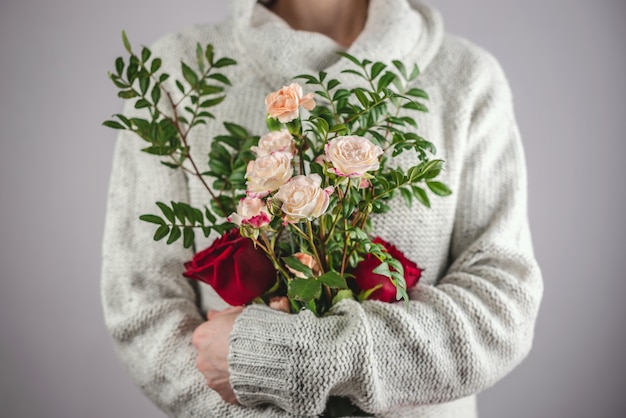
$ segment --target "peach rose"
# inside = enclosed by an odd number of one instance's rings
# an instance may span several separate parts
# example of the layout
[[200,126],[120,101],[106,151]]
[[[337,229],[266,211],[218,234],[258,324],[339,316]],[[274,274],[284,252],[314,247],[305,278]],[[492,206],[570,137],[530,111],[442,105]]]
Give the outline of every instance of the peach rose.
[[237,208],[237,212],[230,215],[227,220],[240,226],[243,224],[251,225],[257,229],[270,223],[271,219],[271,216],[265,203],[262,199],[251,197],[247,197],[240,200]]
[[280,311],[287,313],[290,313],[291,310],[288,298],[283,296],[275,296],[270,299],[269,303],[269,307],[275,310]]
[[248,193],[249,197],[261,197],[266,195],[270,192],[278,189],[290,179],[293,173],[293,170],[291,162],[293,157],[292,153],[282,152],[275,152],[275,153],[252,160],[248,164],[246,173]]
[[285,129],[282,130],[271,132],[261,137],[259,140],[258,146],[251,147],[251,150],[259,157],[268,155],[274,152],[287,152],[295,154],[295,143],[290,133]]
[[[312,270],[314,275],[319,276],[320,274],[320,269],[318,264],[314,257],[308,254],[300,252],[296,252],[298,253],[293,254],[302,264],[308,267]],[[293,269],[287,265],[287,269],[297,277],[299,278],[303,278],[307,277],[303,273]]]
[[329,197],[333,190],[332,186],[325,189],[320,188],[322,180],[318,174],[311,174],[307,176],[299,175],[294,177],[288,182],[280,187],[274,197],[282,202],[281,209],[285,215],[285,222],[297,222],[302,219],[310,219],[319,217],[325,212],[329,204]]
[[358,136],[343,136],[332,139],[326,146],[325,149],[327,160],[331,162],[334,167],[328,170],[340,176],[349,177],[361,177],[368,171],[376,171],[379,167],[379,157],[383,154],[383,150],[366,138]]
[[293,83],[288,86],[285,86],[278,91],[271,93],[266,96],[265,102],[269,116],[278,119],[281,123],[286,123],[296,119],[299,115],[299,105],[308,110],[314,109],[315,105],[312,92],[302,97],[302,87],[297,83]]

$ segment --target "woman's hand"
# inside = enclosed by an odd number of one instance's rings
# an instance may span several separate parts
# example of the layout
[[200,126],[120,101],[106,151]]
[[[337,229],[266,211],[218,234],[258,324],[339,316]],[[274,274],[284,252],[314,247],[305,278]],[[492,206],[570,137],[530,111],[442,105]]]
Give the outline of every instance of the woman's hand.
[[192,336],[192,342],[198,353],[196,365],[200,372],[204,375],[209,387],[214,390],[228,403],[237,403],[237,399],[230,383],[230,378],[228,362],[229,344],[229,339],[235,320],[244,307],[231,307],[221,311],[210,310],[207,315],[208,321],[197,327]]

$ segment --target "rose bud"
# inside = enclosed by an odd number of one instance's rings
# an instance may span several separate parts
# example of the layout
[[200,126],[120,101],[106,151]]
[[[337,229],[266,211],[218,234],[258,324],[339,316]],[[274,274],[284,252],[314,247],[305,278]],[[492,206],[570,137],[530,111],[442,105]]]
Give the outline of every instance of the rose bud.
[[260,228],[269,224],[271,220],[271,216],[265,203],[262,199],[251,197],[246,197],[241,199],[238,205],[237,212],[230,215],[227,219],[228,222],[231,222],[239,226],[248,225],[254,228]]
[[[315,276],[319,276],[321,271],[319,266],[317,262],[314,257],[308,254],[300,252],[298,252],[292,255],[297,258],[299,262],[308,267],[309,267]],[[305,274],[294,269],[288,266],[286,266],[288,270],[292,273],[298,278],[306,278]]]
[[238,229],[233,229],[219,238],[208,248],[196,254],[191,261],[185,263],[185,270],[183,276],[209,284],[224,301],[233,306],[242,305],[249,303],[256,298],[262,295],[275,284],[277,275],[272,263],[263,251],[255,248],[252,240],[242,237]]
[[[355,286],[358,291],[365,291],[380,285],[382,286],[376,290],[370,295],[368,299],[386,302],[392,302],[396,301],[397,288],[388,277],[374,273],[373,270],[377,268],[382,262],[372,254],[368,254],[365,259],[358,264],[354,272],[355,278]],[[371,242],[383,245],[389,254],[394,258],[400,262],[404,270],[404,276],[406,283],[406,288],[408,289],[416,285],[420,278],[423,270],[418,267],[416,263],[406,258],[406,256],[393,245],[379,238],[376,238]],[[391,265],[389,270],[394,271]]]
[[288,298],[283,296],[278,296],[271,298],[269,301],[269,307],[275,310],[290,313],[290,306]]

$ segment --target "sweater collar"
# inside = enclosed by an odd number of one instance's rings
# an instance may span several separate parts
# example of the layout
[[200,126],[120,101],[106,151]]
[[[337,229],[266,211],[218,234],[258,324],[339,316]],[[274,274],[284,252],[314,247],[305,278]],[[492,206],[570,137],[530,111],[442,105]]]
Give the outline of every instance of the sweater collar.
[[[355,87],[360,81],[354,77],[340,72],[350,67],[349,63],[337,55],[336,51],[346,51],[344,47],[322,34],[293,30],[282,19],[253,0],[232,0],[231,5],[231,17],[237,42],[241,44],[247,56],[252,60],[253,66],[268,83],[270,88],[277,89],[289,83],[292,77],[299,74],[315,74],[321,70],[326,71],[331,77],[338,78],[346,88]],[[408,66],[417,63],[421,71],[425,70],[440,48],[443,37],[443,24],[439,14],[436,10],[417,0],[370,0],[367,20],[363,31],[347,51],[360,59],[366,58],[390,64],[392,60],[399,59]]]

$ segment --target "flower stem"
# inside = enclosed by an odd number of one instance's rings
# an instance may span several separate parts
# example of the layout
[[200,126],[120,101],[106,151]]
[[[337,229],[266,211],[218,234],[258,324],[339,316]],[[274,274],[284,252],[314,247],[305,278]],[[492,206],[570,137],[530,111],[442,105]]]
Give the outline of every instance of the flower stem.
[[315,257],[320,267],[321,274],[325,274],[326,266],[324,262],[320,256],[319,252],[315,244],[313,233],[313,227],[311,221],[307,219],[307,223],[309,235],[308,234],[309,239],[308,239]]

